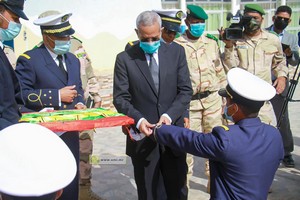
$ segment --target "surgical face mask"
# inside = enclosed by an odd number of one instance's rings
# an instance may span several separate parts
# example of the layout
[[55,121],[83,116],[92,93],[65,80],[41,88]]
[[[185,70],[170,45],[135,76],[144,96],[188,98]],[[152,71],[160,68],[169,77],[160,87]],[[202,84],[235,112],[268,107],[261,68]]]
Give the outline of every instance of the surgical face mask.
[[197,23],[193,24],[190,24],[190,30],[189,30],[191,34],[195,37],[200,37],[203,33],[205,29],[205,23]]
[[245,25],[245,31],[248,33],[254,32],[260,29],[261,25],[259,21],[256,21],[253,17],[247,25]]
[[12,21],[8,21],[1,13],[0,16],[2,16],[9,24],[7,29],[0,29],[0,40],[3,41],[7,41],[12,40],[20,33],[22,25],[19,23],[14,22]]
[[[64,54],[68,52],[69,52],[71,43],[70,40],[54,40],[55,46],[53,50],[55,54],[60,55]],[[53,41],[49,36],[48,38],[52,41]]]
[[157,50],[160,46],[160,40],[156,41],[150,42],[144,42],[140,41],[140,46],[143,50],[144,52],[148,54],[152,54],[157,51]]
[[280,17],[276,17],[274,21],[274,25],[276,29],[277,28],[279,30],[283,30],[288,26],[289,20],[287,18],[283,18],[283,19]]
[[187,29],[185,24],[181,24],[183,25],[180,25],[180,32],[179,32],[181,35],[185,33],[186,29]]
[[232,104],[228,106],[227,105],[225,106],[224,111],[225,119],[229,120],[233,122],[234,122],[233,117],[233,116],[237,111],[233,114],[231,115],[228,114],[228,108],[232,106],[233,105],[235,104]]

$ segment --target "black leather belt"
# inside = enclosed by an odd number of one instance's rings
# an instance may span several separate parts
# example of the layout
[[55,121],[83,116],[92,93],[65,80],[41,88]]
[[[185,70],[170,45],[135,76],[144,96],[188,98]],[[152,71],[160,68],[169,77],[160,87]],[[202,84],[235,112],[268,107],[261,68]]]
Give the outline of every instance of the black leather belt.
[[212,95],[212,92],[210,91],[203,91],[205,92],[201,92],[196,94],[192,96],[191,100],[197,100],[208,97],[211,93]]

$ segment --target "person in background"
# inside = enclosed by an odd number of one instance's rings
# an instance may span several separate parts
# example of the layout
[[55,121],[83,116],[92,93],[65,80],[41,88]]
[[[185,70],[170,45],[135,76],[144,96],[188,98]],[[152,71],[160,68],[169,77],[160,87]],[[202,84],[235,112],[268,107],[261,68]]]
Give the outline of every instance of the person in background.
[[[181,32],[181,25],[182,21],[186,16],[187,15],[180,10],[178,9],[163,9],[161,10],[152,10],[155,12],[161,17],[163,30],[162,28],[162,30],[161,41],[167,44],[171,44],[175,39],[177,34]],[[184,125],[185,129],[190,127],[189,114],[189,108],[187,108],[187,109],[184,116]]]
[[[205,22],[208,18],[208,16],[201,6],[191,5],[187,5],[187,16],[184,23],[188,26],[188,29],[185,33],[179,37],[175,39],[177,43],[184,47],[188,65],[193,92],[193,95],[191,100],[189,109],[190,123],[190,128],[195,131],[207,133],[211,132],[213,127],[221,125],[223,124],[222,115],[222,98],[218,94],[218,90],[226,85],[226,80],[225,71],[221,61],[221,56],[219,47],[215,37],[212,35],[204,33],[205,29]],[[193,161],[193,155],[187,154],[188,174],[188,184],[193,172],[194,159]],[[209,170],[208,159],[205,165],[205,173],[209,178]],[[210,183],[208,177],[207,192],[211,191],[209,188]]]
[[0,131],[0,187],[0,199],[5,200],[54,200],[59,199],[63,192],[63,188],[67,186],[74,178],[77,170],[75,159],[68,147],[57,135],[50,130],[38,124],[20,123],[10,126]]
[[[144,11],[137,16],[136,23],[136,32],[139,39],[139,43],[118,54],[116,58],[114,73],[113,96],[113,102],[118,112],[122,113],[134,119],[135,123],[130,129],[127,135],[126,152],[131,158],[134,169],[134,173],[139,200],[154,199],[161,200],[165,199],[180,200],[187,199],[186,176],[187,167],[186,164],[186,154],[181,152],[174,151],[167,147],[157,144],[150,139],[145,137],[141,133],[148,133],[155,123],[163,123],[183,126],[182,114],[186,109],[192,94],[191,84],[185,55],[183,47],[175,43],[168,45],[161,41],[162,24],[161,19],[158,14],[152,11]],[[134,141],[134,138],[139,138],[139,141]]]
[[[74,54],[80,61],[82,86],[84,91],[84,95],[85,105],[89,108],[97,108],[101,107],[100,85],[94,73],[91,61],[81,41],[75,37],[71,35],[70,42],[71,40],[70,52]],[[95,132],[95,130],[87,130],[79,133],[79,139],[80,163],[79,167],[80,177],[79,181],[80,185],[79,190],[79,200],[96,200],[101,199],[97,194],[92,191],[92,186],[91,182],[92,176],[92,166],[90,162],[90,157],[93,151],[93,135]]]
[[[283,46],[283,50],[287,61],[286,65],[296,66],[299,61],[299,54],[298,39],[296,35],[291,34],[286,30],[285,30],[288,25],[291,21],[292,11],[290,7],[286,6],[281,6],[277,8],[277,9],[272,19],[274,23],[269,27],[266,30],[275,32],[278,36]],[[277,95],[271,100],[277,120],[281,120],[279,128],[283,141],[285,152],[285,156],[283,160],[283,164],[287,167],[293,167],[295,166],[293,158],[291,153],[294,149],[294,145],[292,132],[290,126],[289,116],[288,111],[288,106],[286,109],[284,114],[281,119],[279,119],[282,108],[285,102],[289,87],[289,80],[287,77],[286,81],[286,85],[287,85],[282,93]],[[276,76],[272,76],[272,81],[276,80]]]
[[18,104],[23,104],[23,100],[21,95],[21,91],[18,79],[5,53],[3,43],[4,41],[8,41],[13,39],[20,33],[21,27],[20,21],[19,19],[20,17],[26,20],[29,20],[23,11],[24,4],[24,0],[15,1],[15,0],[4,0],[0,2],[0,48],[1,46],[0,54],[0,71],[1,75],[0,82],[0,96],[2,97],[0,101],[0,130],[4,129],[4,128],[13,124],[18,123],[21,115]]
[[[279,38],[275,35],[261,28],[265,13],[262,7],[258,4],[246,4],[244,7],[244,16],[250,19],[248,23],[244,25],[243,37],[238,40],[228,40],[224,39],[222,40],[225,44],[224,53],[222,57],[223,62],[226,71],[233,67],[239,67],[250,72],[271,84],[272,84],[272,75],[274,75],[275,80],[273,84],[276,89],[277,94],[281,94],[284,90],[286,86],[286,81],[288,74],[288,69],[286,66],[286,59],[285,59]],[[260,110],[259,116],[263,122],[276,126],[274,113],[272,105],[270,101],[266,101],[264,106]],[[224,31],[222,28],[219,30],[221,38],[224,38]]]
[[[83,94],[84,94],[80,77],[80,63],[76,56],[69,52],[70,46],[70,35],[74,34],[74,30],[69,22],[71,13],[60,13],[62,14],[42,15],[33,23],[40,26],[43,39],[43,44],[40,46],[24,53],[18,58],[16,70],[15,70],[21,85],[23,98],[25,100],[25,107],[33,111],[39,111],[49,107],[55,110],[78,109],[85,109]],[[78,131],[69,131],[60,134],[61,139],[65,142],[72,152],[79,166],[79,135]],[[78,199],[79,185],[79,176],[77,172],[75,179],[63,190],[65,191],[60,198],[62,200]]]
[[210,163],[211,183],[210,200],[225,199],[267,199],[269,189],[272,183],[275,173],[279,166],[284,154],[282,140],[278,129],[270,125],[265,124],[257,117],[259,110],[263,105],[265,100],[270,100],[276,93],[274,87],[270,84],[245,70],[238,68],[232,68],[227,75],[228,84],[225,89],[220,89],[219,94],[226,98],[226,106],[224,112],[227,118],[235,122],[235,124],[226,126],[225,125],[214,127],[211,133],[202,133],[187,129],[158,123],[153,130],[146,133],[147,136],[162,145],[166,145],[175,150],[187,152],[200,157],[208,158]]
[[[174,40],[176,36],[177,33],[181,32],[181,27],[182,19],[186,17],[185,13],[178,9],[163,9],[159,10],[151,10],[157,13],[161,18],[162,22],[162,28],[163,26],[161,37],[161,41],[167,44],[171,44]],[[190,126],[189,117],[189,113],[188,108],[184,116],[184,126],[187,128],[191,127]],[[139,40],[135,41],[131,41],[126,45],[125,50],[131,47],[139,42]]]

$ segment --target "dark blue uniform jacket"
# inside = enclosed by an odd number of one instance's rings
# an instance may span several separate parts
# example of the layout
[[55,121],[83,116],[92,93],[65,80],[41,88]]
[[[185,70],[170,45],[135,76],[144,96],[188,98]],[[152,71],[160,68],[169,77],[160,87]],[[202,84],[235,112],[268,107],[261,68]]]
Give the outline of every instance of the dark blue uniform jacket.
[[248,200],[263,200],[267,199],[268,191],[270,187],[277,169],[284,155],[282,141],[280,133],[275,127],[262,123],[259,118],[243,119],[234,125],[217,127],[209,134],[205,134],[178,127],[164,125],[156,131],[155,137],[160,144],[166,145],[177,150],[182,150],[197,156],[208,158],[210,162],[211,190],[211,199],[230,200],[239,199]]

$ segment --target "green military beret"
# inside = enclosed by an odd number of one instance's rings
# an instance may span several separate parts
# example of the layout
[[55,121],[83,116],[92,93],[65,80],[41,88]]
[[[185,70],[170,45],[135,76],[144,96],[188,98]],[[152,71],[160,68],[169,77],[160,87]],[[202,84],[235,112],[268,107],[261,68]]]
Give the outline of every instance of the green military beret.
[[187,5],[187,14],[197,19],[202,19],[204,20],[208,19],[208,16],[204,10],[200,6],[192,5]]
[[260,5],[256,4],[246,4],[245,6],[244,13],[249,12],[256,12],[262,14],[260,15],[265,15],[265,11],[264,10]]

